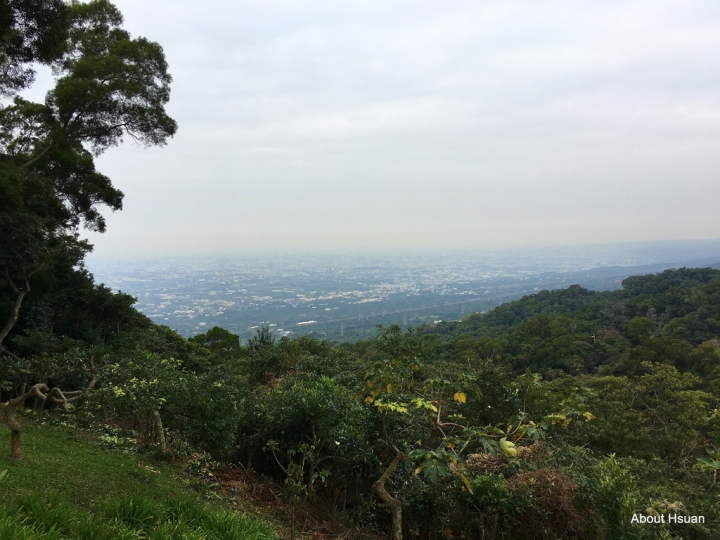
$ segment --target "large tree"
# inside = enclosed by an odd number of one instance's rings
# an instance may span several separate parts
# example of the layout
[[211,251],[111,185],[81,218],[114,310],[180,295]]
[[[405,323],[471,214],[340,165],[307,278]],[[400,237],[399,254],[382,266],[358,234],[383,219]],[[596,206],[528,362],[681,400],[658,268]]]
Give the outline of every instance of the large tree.
[[67,38],[68,22],[68,6],[61,0],[1,0],[0,5],[0,94],[8,96],[31,85],[36,75],[31,63],[36,62],[48,64],[59,56]]
[[[140,145],[163,145],[176,131],[177,125],[166,113],[164,108],[169,98],[171,79],[161,46],[144,38],[133,38],[122,27],[122,14],[107,0],[65,3],[57,0],[1,0],[0,7],[0,93],[7,100],[0,108],[0,318],[0,352],[5,361],[19,361],[19,356],[10,344],[24,304],[35,283],[51,283],[58,270],[82,272],[82,261],[92,246],[78,237],[81,226],[102,233],[107,225],[99,207],[121,210],[123,195],[108,177],[96,170],[93,159],[128,136]],[[17,92],[31,85],[34,79],[33,63],[44,63],[52,67],[56,82],[43,103],[34,103],[21,98]]]

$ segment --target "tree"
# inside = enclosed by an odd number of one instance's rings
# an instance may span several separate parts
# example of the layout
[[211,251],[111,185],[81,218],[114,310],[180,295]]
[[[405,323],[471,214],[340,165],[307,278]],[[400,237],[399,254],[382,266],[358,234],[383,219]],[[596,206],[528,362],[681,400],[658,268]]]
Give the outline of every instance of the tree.
[[17,409],[23,405],[28,399],[33,398],[41,401],[41,408],[46,403],[61,405],[65,413],[73,413],[78,411],[77,403],[86,396],[95,386],[100,378],[100,374],[90,359],[89,367],[81,366],[82,371],[92,374],[92,378],[84,389],[72,391],[64,391],[57,387],[50,388],[44,383],[37,383],[28,390],[23,382],[21,389],[16,397],[3,404],[4,415],[11,433],[11,458],[22,458],[21,443],[21,426],[17,417]]
[[[105,0],[97,0],[86,4],[73,2],[55,23],[65,29],[52,34],[67,36],[61,46],[53,46],[54,56],[42,49],[42,56],[15,54],[15,63],[25,58],[39,58],[51,64],[57,77],[55,86],[48,94],[44,104],[31,103],[15,95],[12,104],[0,109],[0,180],[2,244],[0,248],[0,265],[2,276],[14,299],[14,304],[0,336],[0,346],[17,321],[21,305],[30,288],[30,279],[44,267],[55,252],[74,250],[79,261],[92,247],[78,239],[77,232],[80,225],[103,233],[106,223],[98,208],[103,203],[113,210],[121,210],[123,195],[106,176],[96,171],[93,157],[120,143],[125,135],[143,145],[162,145],[176,132],[176,124],[165,112],[171,78],[160,46],[143,38],[132,39],[122,27],[122,16],[114,6]],[[32,16],[33,1],[19,4],[16,10],[27,18]]]
[[623,335],[630,340],[633,345],[638,345],[649,339],[652,334],[656,329],[656,323],[652,320],[646,317],[635,317],[631,319],[623,330]]
[[4,0],[0,5],[0,95],[10,95],[29,86],[34,81],[35,73],[32,67],[33,62],[48,64],[58,56],[67,36],[67,24],[68,6],[61,0]]
[[202,345],[216,355],[224,359],[232,358],[238,355],[241,349],[239,336],[217,326],[215,326],[203,334],[199,334],[188,339],[188,341]]
[[691,373],[681,373],[673,366],[667,364],[643,362],[640,366],[644,373],[636,377],[598,377],[588,382],[597,394],[590,401],[590,406],[597,417],[590,434],[590,441],[593,448],[606,453],[615,451],[619,454],[648,459],[658,457],[673,465],[686,465],[704,445],[703,429],[709,418],[711,395],[696,388],[701,380]]
[[[537,440],[554,424],[566,426],[575,418],[589,420],[594,417],[582,407],[583,401],[577,388],[568,398],[553,404],[554,413],[533,422],[525,408],[527,395],[541,384],[540,375],[528,373],[510,382],[510,393],[516,397],[516,409],[508,419],[501,412],[485,427],[478,423],[479,415],[465,410],[481,399],[480,378],[484,372],[470,372],[461,365],[437,359],[428,346],[412,329],[405,333],[396,325],[381,330],[374,342],[378,357],[369,367],[366,374],[365,403],[374,407],[379,415],[379,431],[382,444],[391,450],[386,456],[395,455],[381,476],[372,484],[372,491],[390,510],[392,517],[392,536],[394,540],[401,540],[403,523],[402,501],[387,491],[386,484],[403,462],[414,465],[414,476],[420,476],[432,485],[437,485],[442,478],[458,474],[467,490],[472,491],[469,481],[458,468],[451,465],[463,462],[463,456],[473,451],[504,455],[511,458],[517,454],[515,443],[526,437]],[[432,512],[425,516],[426,521],[432,519]],[[493,378],[494,384],[502,384],[498,379]]]
[[[96,170],[93,158],[128,136],[141,145],[163,145],[176,131],[177,125],[165,112],[171,80],[161,46],[144,38],[133,38],[122,27],[122,14],[107,0],[65,4],[57,0],[11,0],[0,5],[0,64],[4,70],[0,77],[0,93],[12,98],[12,102],[0,108],[0,299],[0,313],[5,321],[0,330],[0,353],[5,361],[18,362],[21,358],[7,346],[35,280],[59,263],[73,269],[80,266],[91,245],[79,238],[80,226],[103,233],[107,224],[98,207],[104,204],[112,210],[121,210],[123,194],[113,186],[109,178]],[[16,93],[33,82],[33,61],[51,65],[57,81],[42,104],[28,102]]]
[[160,411],[171,395],[184,393],[182,389],[184,380],[183,374],[180,370],[181,362],[172,358],[161,358],[147,351],[135,350],[127,353],[110,361],[104,366],[106,383],[100,392],[99,398],[105,402],[106,408],[126,417],[132,418],[141,437],[147,438],[151,431],[155,433],[161,455],[166,452],[165,434]]

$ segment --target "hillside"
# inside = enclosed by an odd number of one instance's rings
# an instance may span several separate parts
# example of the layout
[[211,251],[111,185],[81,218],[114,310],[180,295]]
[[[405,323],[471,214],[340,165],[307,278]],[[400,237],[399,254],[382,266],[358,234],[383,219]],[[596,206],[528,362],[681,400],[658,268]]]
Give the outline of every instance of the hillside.
[[680,369],[693,371],[699,374],[710,366],[693,363],[692,354],[700,354],[693,348],[720,338],[720,271],[707,268],[670,270],[657,274],[630,277],[624,280],[622,290],[599,292],[591,291],[575,285],[565,289],[541,292],[503,305],[484,313],[475,313],[466,317],[460,322],[450,322],[424,327],[423,331],[426,335],[439,337],[451,351],[459,352],[472,349],[482,356],[486,348],[504,356],[517,371],[527,368],[544,372],[554,370],[572,374],[621,371],[629,369],[629,356],[641,361],[668,361]]
[[[77,536],[80,526],[149,538],[223,538],[217,522],[263,539],[277,530],[337,537],[391,537],[396,540],[485,537],[499,539],[650,538],[719,539],[720,401],[720,271],[708,269],[682,269],[624,279],[622,291],[594,292],[578,286],[535,294],[454,323],[442,323],[405,331],[395,326],[378,328],[374,337],[348,345],[308,337],[278,339],[265,327],[242,347],[238,336],[217,326],[188,340],[136,313],[126,297],[93,285],[91,279],[75,281],[85,303],[61,302],[57,291],[46,293],[46,320],[55,321],[51,333],[34,330],[32,317],[17,325],[8,341],[14,352],[5,356],[3,400],[9,430],[2,433],[1,446],[22,427],[22,440],[11,448],[20,458],[1,457],[0,467],[9,471],[1,483],[7,528],[28,531],[29,538],[55,527],[66,537]],[[279,529],[241,515],[251,507],[283,516]],[[691,522],[636,525],[632,517],[673,514]],[[220,479],[225,488],[216,492],[200,479]],[[173,463],[185,463],[199,478],[190,477]],[[38,407],[45,409],[45,424],[36,421]],[[58,507],[55,517],[40,514]]]
[[[8,471],[0,483],[0,539],[114,539],[118,538],[187,539],[233,539],[270,540],[276,537],[274,529],[266,520],[253,515],[247,515],[247,508],[231,506],[212,496],[213,504],[208,503],[206,484],[187,473],[180,465],[152,459],[152,454],[138,452],[133,440],[127,436],[109,435],[100,431],[81,430],[68,426],[34,422],[28,418],[23,431],[25,457],[21,460],[10,458],[4,452],[0,458],[0,470]],[[4,429],[0,434],[0,447],[8,448],[8,432]]]

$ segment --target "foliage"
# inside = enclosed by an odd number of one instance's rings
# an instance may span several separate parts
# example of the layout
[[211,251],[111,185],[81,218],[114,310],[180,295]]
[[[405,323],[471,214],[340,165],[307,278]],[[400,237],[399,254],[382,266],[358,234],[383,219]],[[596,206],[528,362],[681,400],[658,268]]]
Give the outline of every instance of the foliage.
[[[0,456],[4,502],[0,507],[0,537],[267,538],[269,531],[231,513],[159,495],[184,490],[165,462],[144,466],[136,443],[153,431],[162,452],[169,434],[194,471],[205,475],[218,459],[236,460],[284,483],[286,495],[296,503],[305,498],[326,506],[349,526],[393,531],[394,538],[593,538],[719,538],[717,475],[720,457],[720,270],[682,269],[625,279],[622,291],[597,293],[577,286],[534,294],[462,320],[418,329],[381,328],[371,340],[341,346],[309,336],[277,340],[266,326],[242,348],[238,336],[218,326],[188,340],[135,311],[133,297],[96,284],[83,263],[92,246],[79,235],[81,227],[103,233],[107,223],[100,209],[121,210],[124,194],[96,168],[95,158],[127,137],[143,145],[164,145],[178,128],[166,112],[171,79],[161,46],[124,30],[121,12],[107,0],[79,2],[9,0],[0,4],[0,253],[0,392],[18,445],[21,419],[42,396],[31,390],[48,387],[43,402],[86,424],[115,422],[124,430],[103,428],[91,446],[55,426],[26,422],[28,467]],[[632,514],[671,511],[708,517],[706,526],[633,528],[628,524]],[[32,84],[37,63],[51,66],[56,80],[43,103],[32,103],[18,94]],[[55,486],[55,493],[38,493],[37,486]]]
[[353,394],[328,377],[306,375],[299,377],[288,376],[279,380],[275,387],[260,387],[251,396],[239,425],[238,443],[240,455],[257,465],[264,464],[272,470],[275,462],[280,467],[287,478],[294,469],[296,456],[303,463],[302,471],[307,492],[313,492],[315,480],[324,469],[331,480],[328,486],[339,489],[353,483],[372,456],[367,440],[370,427],[368,414]]
[[[243,348],[237,335],[217,326],[188,340],[134,310],[134,297],[97,285],[82,263],[91,246],[78,235],[82,227],[103,232],[107,223],[100,209],[121,210],[124,194],[96,169],[95,158],[127,137],[143,145],[164,145],[178,128],[165,112],[171,79],[161,46],[124,30],[120,12],[108,1],[74,2],[9,0],[0,6],[0,178],[0,392],[8,403],[39,383],[78,397],[75,403],[49,402],[51,422],[60,408],[87,426],[113,422],[119,427],[85,433],[92,446],[68,429],[27,421],[34,397],[16,412],[26,426],[28,466],[1,457],[0,536],[64,538],[268,538],[270,530],[224,510],[205,506],[192,499],[183,479],[166,461],[148,462],[148,435],[152,433],[162,451],[170,438],[166,460],[181,456],[193,473],[209,478],[221,460],[233,460],[283,484],[285,497],[295,505],[306,499],[349,528],[364,527],[399,538],[719,538],[717,473],[720,460],[720,270],[682,269],[626,279],[621,291],[597,293],[580,287],[540,292],[464,320],[415,329],[379,328],[376,337],[341,346],[309,336],[277,339],[265,326]],[[705,515],[707,524],[637,528],[629,524],[633,513]],[[32,84],[36,62],[52,66],[56,81],[43,103],[28,102],[17,93]],[[179,492],[180,499],[166,500],[167,491]],[[53,486],[49,493],[38,492],[38,486]]]
[[[110,310],[133,316],[128,295],[114,296],[102,288],[96,288],[82,266],[83,258],[92,246],[79,238],[79,226],[102,232],[106,221],[98,209],[102,204],[113,210],[121,209],[123,194],[111,184],[110,179],[96,171],[93,157],[120,143],[125,134],[143,145],[163,145],[176,131],[176,123],[165,114],[171,78],[160,46],[143,38],[132,39],[122,27],[122,14],[106,0],[95,0],[88,3],[36,2],[6,1],[0,9],[0,61],[5,69],[0,85],[0,92],[13,98],[11,103],[0,107],[0,272],[0,315],[5,318],[0,333],[0,346],[7,357],[28,351],[9,352],[6,338],[14,339],[34,331],[63,336],[63,328],[54,328],[48,319],[68,323],[62,297],[71,298],[70,307],[82,307],[82,294],[110,297]],[[32,84],[34,60],[51,65],[56,79],[43,104],[33,103],[18,96],[16,92]],[[16,328],[24,304],[37,314]],[[89,302],[93,309],[103,308],[95,297]]]
[[96,399],[103,400],[106,410],[131,416],[147,414],[158,410],[167,402],[170,395],[178,391],[183,379],[180,369],[181,363],[174,359],[160,358],[152,353],[144,351],[135,351],[124,357],[115,357],[103,367],[105,383],[96,395]]

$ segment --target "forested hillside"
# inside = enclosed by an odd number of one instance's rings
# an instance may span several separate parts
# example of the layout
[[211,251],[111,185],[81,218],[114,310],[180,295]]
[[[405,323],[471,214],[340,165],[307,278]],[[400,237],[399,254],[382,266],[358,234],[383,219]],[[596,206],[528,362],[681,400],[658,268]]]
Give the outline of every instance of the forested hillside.
[[[81,425],[112,425],[135,431],[138,443],[168,458],[181,455],[188,444],[220,462],[232,463],[278,481],[288,502],[318,508],[337,529],[406,538],[717,538],[720,423],[717,401],[720,390],[720,349],[716,310],[720,271],[687,268],[625,280],[622,291],[598,293],[576,287],[533,295],[457,323],[444,323],[406,332],[396,328],[380,328],[375,338],[341,346],[310,337],[276,340],[265,328],[244,348],[236,336],[218,327],[187,340],[135,313],[128,298],[94,286],[88,273],[76,268],[72,287],[65,288],[66,303],[52,301],[65,286],[37,291],[27,304],[28,316],[12,330],[2,372],[6,415],[18,397],[37,409],[41,396],[52,413],[68,412]],[[632,524],[633,515],[666,517],[665,524]],[[30,316],[39,304],[44,305],[44,328]],[[686,517],[694,523],[667,523],[668,515]],[[92,310],[77,318],[75,309]]]
[[639,362],[665,360],[679,369],[703,373],[707,362],[699,358],[708,347],[697,347],[720,336],[720,271],[708,269],[681,269],[666,271],[657,275],[630,277],[623,282],[623,289],[618,291],[596,292],[573,286],[563,290],[545,291],[498,307],[485,314],[472,314],[460,322],[450,322],[424,328],[424,333],[439,336],[443,342],[450,343],[457,354],[470,349],[480,357],[497,354],[516,370],[533,369],[552,376],[558,373],[581,374],[627,374],[636,372]]

